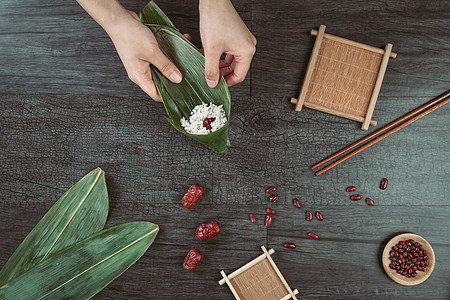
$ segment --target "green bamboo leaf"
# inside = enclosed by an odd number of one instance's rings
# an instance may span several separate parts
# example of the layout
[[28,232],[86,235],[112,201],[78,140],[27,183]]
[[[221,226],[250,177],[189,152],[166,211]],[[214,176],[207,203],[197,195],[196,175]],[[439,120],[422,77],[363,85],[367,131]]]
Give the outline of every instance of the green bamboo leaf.
[[97,233],[71,246],[53,254],[34,268],[0,288],[0,299],[87,299],[93,296],[117,277],[123,273],[145,253],[154,240],[159,229],[158,225],[148,222],[132,222],[110,228]]
[[108,212],[108,197],[105,180],[104,173],[99,167],[88,174],[66,192],[53,206],[26,237],[0,271],[0,286],[3,285],[26,272],[44,260],[51,254],[69,246],[81,240],[102,229],[105,224]]
[[[177,84],[173,83],[163,76],[161,72],[152,65],[150,66],[155,84],[162,99],[168,115],[168,120],[176,129],[210,148],[219,154],[226,155],[230,146],[228,135],[231,102],[229,90],[222,75],[216,88],[211,88],[207,85],[205,77],[204,68],[205,60],[203,54],[181,34],[176,30],[172,23],[164,13],[158,8],[156,4],[152,1],[140,12],[141,20],[154,34],[163,53],[179,68],[183,75],[183,81]],[[213,103],[217,105],[223,105],[227,119],[226,124],[218,131],[205,135],[196,135],[187,133],[181,125],[180,121],[183,117],[188,119],[193,108],[202,103]]]

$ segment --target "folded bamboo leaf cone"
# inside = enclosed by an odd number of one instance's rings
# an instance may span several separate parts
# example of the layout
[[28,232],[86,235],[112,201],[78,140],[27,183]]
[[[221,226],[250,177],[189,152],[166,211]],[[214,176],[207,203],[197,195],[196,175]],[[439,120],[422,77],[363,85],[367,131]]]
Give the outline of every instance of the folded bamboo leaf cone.
[[[154,66],[150,65],[151,70],[154,82],[161,97],[168,115],[167,119],[176,129],[218,153],[222,155],[226,155],[230,147],[230,143],[228,135],[231,102],[229,90],[222,75],[216,88],[211,88],[206,84],[204,69],[205,60],[203,54],[179,32],[170,20],[152,0],[140,13],[140,20],[144,24],[153,32],[163,53],[179,68],[183,75],[183,80],[177,84],[173,83],[169,80]],[[188,133],[181,124],[181,118],[189,119],[192,111],[197,105],[212,103],[219,106],[222,105],[227,119],[224,125],[219,129],[210,133],[202,135]]]

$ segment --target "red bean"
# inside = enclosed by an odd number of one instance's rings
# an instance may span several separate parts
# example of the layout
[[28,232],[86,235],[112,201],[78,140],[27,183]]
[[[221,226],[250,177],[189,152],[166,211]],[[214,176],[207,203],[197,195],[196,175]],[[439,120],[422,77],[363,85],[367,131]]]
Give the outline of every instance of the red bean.
[[366,198],[366,200],[365,200],[367,205],[372,206],[374,206],[375,202],[371,199],[370,198]]
[[270,194],[276,191],[277,189],[277,188],[272,186],[272,187],[267,188],[265,192],[268,194]]
[[274,210],[270,208],[266,208],[266,212],[272,215],[275,215],[276,214],[275,210]]
[[255,214],[249,214],[249,218],[251,222],[252,223],[256,223],[256,219],[254,215]]
[[278,200],[278,196],[274,195],[270,196],[269,195],[268,201],[271,202],[276,202]]
[[265,226],[268,227],[272,224],[273,218],[274,217],[270,214],[267,214],[266,217],[265,222]]
[[315,215],[318,221],[323,221],[324,218],[321,212],[317,211],[316,210]]
[[297,208],[301,208],[302,206],[302,205],[298,199],[296,197],[294,200],[293,198],[293,203]]
[[306,211],[306,220],[308,221],[312,221],[313,217],[312,212],[308,211]]
[[350,199],[354,201],[357,201],[362,199],[362,196],[358,194],[350,196]]
[[315,239],[319,239],[319,236],[317,234],[310,232],[309,231],[307,235],[312,238]]
[[286,248],[293,249],[297,248],[296,247],[296,246],[295,244],[290,242],[286,242],[286,244],[285,242],[283,246]]
[[426,268],[429,264],[428,260],[428,256],[424,255],[424,251],[422,246],[417,242],[413,240],[409,240],[405,241],[400,241],[395,245],[389,253],[389,258],[391,262],[389,266],[392,270],[391,264],[398,273],[406,277],[417,277],[417,271],[426,271]]
[[356,187],[354,186],[350,186],[346,188],[346,192],[352,192],[356,191]]
[[388,179],[386,178],[382,178],[380,184],[380,189],[385,190],[387,187],[388,183]]

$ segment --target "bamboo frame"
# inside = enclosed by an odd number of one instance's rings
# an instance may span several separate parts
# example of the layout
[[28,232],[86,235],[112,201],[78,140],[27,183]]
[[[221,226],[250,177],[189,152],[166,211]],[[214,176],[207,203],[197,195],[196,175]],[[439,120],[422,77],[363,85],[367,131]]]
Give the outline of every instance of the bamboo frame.
[[[318,30],[312,30],[310,35],[317,36],[298,98],[291,98],[291,103],[296,105],[295,110],[300,112],[303,106],[316,110],[342,117],[362,123],[361,129],[367,130],[369,125],[376,126],[377,122],[372,117],[383,79],[386,71],[389,58],[394,58],[398,55],[392,51],[392,44],[388,44],[382,49],[325,33],[326,25],[321,25]],[[340,49],[334,53],[332,49]]]
[[[221,285],[226,283],[237,300],[241,300],[239,295],[232,283],[233,278],[244,275],[251,277],[253,272],[252,267],[254,267],[261,263],[268,262],[271,267],[270,272],[274,273],[270,275],[276,276],[280,281],[283,287],[288,293],[288,294],[279,299],[282,300],[292,299],[297,300],[296,294],[298,294],[298,290],[296,289],[292,291],[288,284],[284,278],[273,260],[270,255],[274,253],[274,249],[267,250],[264,246],[260,246],[264,253],[259,256],[245,265],[236,270],[227,276],[223,270],[220,272],[223,278],[217,282]],[[267,282],[263,282],[264,285],[270,284]],[[263,297],[264,295],[259,296]]]

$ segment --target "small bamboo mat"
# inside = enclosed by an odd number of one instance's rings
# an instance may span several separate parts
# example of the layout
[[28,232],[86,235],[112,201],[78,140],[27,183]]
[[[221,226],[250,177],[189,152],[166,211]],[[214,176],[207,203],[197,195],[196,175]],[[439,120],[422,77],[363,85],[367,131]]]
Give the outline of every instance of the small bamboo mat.
[[318,56],[314,69],[310,85],[306,94],[306,99],[313,103],[332,109],[365,117],[369,105],[369,101],[373,91],[383,55],[359,48],[344,44],[324,38]]
[[267,299],[281,299],[289,293],[280,279],[274,271],[273,268],[268,260],[263,260],[246,271],[238,275],[230,281],[240,298],[242,300]]
[[290,102],[296,104],[296,111],[300,111],[303,106],[363,123],[361,129],[367,130],[370,124],[374,126],[378,123],[371,119],[387,66],[390,57],[395,58],[397,54],[392,52],[392,44],[387,44],[384,50],[382,49],[359,43],[325,33],[325,26],[321,25],[318,31],[312,30],[311,34],[317,36],[302,86],[298,99],[292,98]]
[[238,300],[252,300],[256,299],[261,300],[285,300],[290,299],[297,300],[298,289],[292,291],[273,260],[270,255],[274,253],[273,249],[267,250],[264,246],[260,246],[264,253],[228,275],[227,276],[223,270],[220,272],[223,278],[219,282],[220,285],[227,284],[234,296]]

